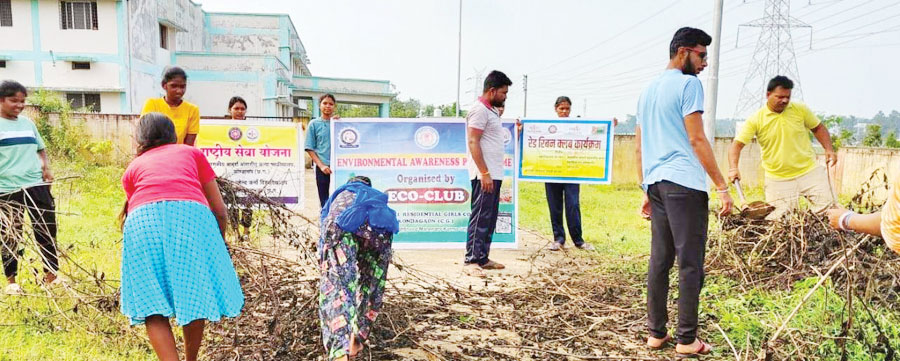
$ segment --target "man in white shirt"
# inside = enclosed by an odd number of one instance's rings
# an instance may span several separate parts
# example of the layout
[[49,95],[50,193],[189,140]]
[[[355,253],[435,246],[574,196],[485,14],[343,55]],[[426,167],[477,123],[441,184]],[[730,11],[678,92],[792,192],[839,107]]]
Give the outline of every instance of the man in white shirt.
[[511,81],[504,73],[494,70],[485,78],[483,94],[469,112],[467,116],[467,133],[469,156],[468,168],[472,185],[471,212],[467,234],[465,264],[464,268],[470,276],[485,277],[483,270],[498,270],[506,267],[489,259],[490,245],[497,221],[499,208],[499,193],[504,170],[503,165],[504,159],[505,135],[506,131],[501,122],[498,107],[504,107]]

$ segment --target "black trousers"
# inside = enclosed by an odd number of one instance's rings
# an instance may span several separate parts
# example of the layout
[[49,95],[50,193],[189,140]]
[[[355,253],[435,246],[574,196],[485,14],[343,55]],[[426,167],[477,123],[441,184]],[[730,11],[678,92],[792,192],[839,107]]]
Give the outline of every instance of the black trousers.
[[330,195],[330,181],[331,175],[323,173],[319,168],[319,167],[314,165],[316,177],[316,181],[319,199],[320,201],[320,207],[324,207]]
[[652,337],[663,338],[667,333],[666,325],[668,320],[667,305],[669,286],[669,273],[676,257],[678,261],[679,276],[678,323],[675,335],[680,344],[692,344],[697,336],[699,297],[704,281],[704,265],[708,218],[708,193],[687,188],[667,181],[652,184],[648,189],[648,195],[651,205],[651,228],[652,236],[648,278],[648,326]]
[[498,180],[493,180],[494,189],[492,193],[486,193],[482,191],[480,179],[472,179],[472,188],[471,211],[469,223],[467,230],[467,237],[465,261],[466,264],[476,263],[480,265],[486,264],[489,260],[490,247],[493,235],[495,230],[498,217],[500,199],[499,194],[502,181]]
[[55,212],[55,202],[51,194],[49,185],[40,185],[0,196],[0,211],[4,220],[8,220],[9,224],[4,223],[0,232],[0,239],[2,239],[2,249],[0,249],[5,277],[17,276],[18,260],[23,254],[18,241],[23,238],[24,214],[26,210],[31,221],[35,237],[43,262],[45,272],[50,271],[55,272],[59,270],[56,243],[57,228]]
[[567,183],[545,183],[545,191],[550,213],[550,217],[552,229],[555,241],[560,244],[564,244],[566,239],[563,224],[563,213],[565,212],[566,223],[571,239],[576,246],[581,246],[584,242],[582,235],[582,229],[580,207],[580,185]]

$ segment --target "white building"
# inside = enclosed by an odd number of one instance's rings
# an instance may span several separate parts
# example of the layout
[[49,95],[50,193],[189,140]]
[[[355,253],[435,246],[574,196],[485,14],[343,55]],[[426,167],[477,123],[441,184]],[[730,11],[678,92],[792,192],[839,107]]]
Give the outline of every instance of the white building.
[[208,13],[190,0],[0,0],[0,57],[0,79],[15,79],[31,89],[43,88],[61,92],[76,106],[90,106],[101,113],[139,113],[146,98],[161,96],[161,75],[166,66],[179,65],[187,71],[189,79],[186,99],[198,105],[204,116],[224,116],[229,98],[237,94],[248,101],[248,115],[284,117],[298,115],[298,105],[325,92],[332,92],[340,102],[380,105],[382,116],[388,116],[390,99],[394,96],[389,81],[354,79],[320,78],[311,75],[307,53],[289,16],[279,14]]

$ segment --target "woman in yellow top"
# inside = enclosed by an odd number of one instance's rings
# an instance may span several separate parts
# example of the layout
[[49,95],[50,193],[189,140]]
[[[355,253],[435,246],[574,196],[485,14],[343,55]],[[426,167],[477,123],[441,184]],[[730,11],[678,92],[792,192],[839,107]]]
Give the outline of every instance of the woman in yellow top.
[[880,212],[868,214],[860,214],[844,209],[829,209],[827,213],[831,226],[836,229],[864,233],[882,237],[885,241],[888,247],[898,253],[900,253],[900,177],[898,177],[890,189],[887,200]]
[[148,99],[141,112],[141,116],[154,112],[165,114],[174,123],[178,144],[194,145],[199,130],[200,122],[199,108],[195,105],[183,100],[186,89],[187,77],[186,73],[182,68],[173,66],[166,69],[163,75],[161,85],[165,93],[165,97]]

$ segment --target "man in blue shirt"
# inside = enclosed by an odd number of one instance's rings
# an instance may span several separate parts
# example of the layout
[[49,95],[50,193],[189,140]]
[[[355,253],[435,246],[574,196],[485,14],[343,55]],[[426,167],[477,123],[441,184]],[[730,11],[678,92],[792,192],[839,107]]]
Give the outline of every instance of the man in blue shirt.
[[335,107],[335,99],[333,95],[329,94],[324,94],[319,99],[320,104],[321,118],[313,119],[307,128],[307,135],[305,145],[305,149],[311,158],[315,167],[316,181],[320,203],[320,207],[324,207],[330,195],[330,176],[333,172],[330,168],[331,142],[331,126],[330,122],[333,116]]
[[697,338],[699,296],[704,280],[704,264],[708,219],[707,175],[713,180],[722,204],[721,215],[730,214],[733,202],[728,193],[728,187],[716,163],[712,149],[704,133],[702,119],[704,97],[701,81],[696,77],[706,65],[706,48],[711,42],[711,37],[701,30],[686,27],[678,30],[670,44],[670,60],[666,71],[650,83],[640,97],[637,113],[638,125],[636,129],[637,159],[641,166],[640,177],[645,194],[641,208],[642,216],[650,218],[652,238],[648,277],[648,326],[650,334],[647,343],[650,348],[657,349],[664,347],[671,339],[666,328],[668,319],[667,304],[669,285],[669,272],[677,257],[679,273],[678,325],[675,335],[677,339],[676,351],[681,357],[709,353],[712,347]]

